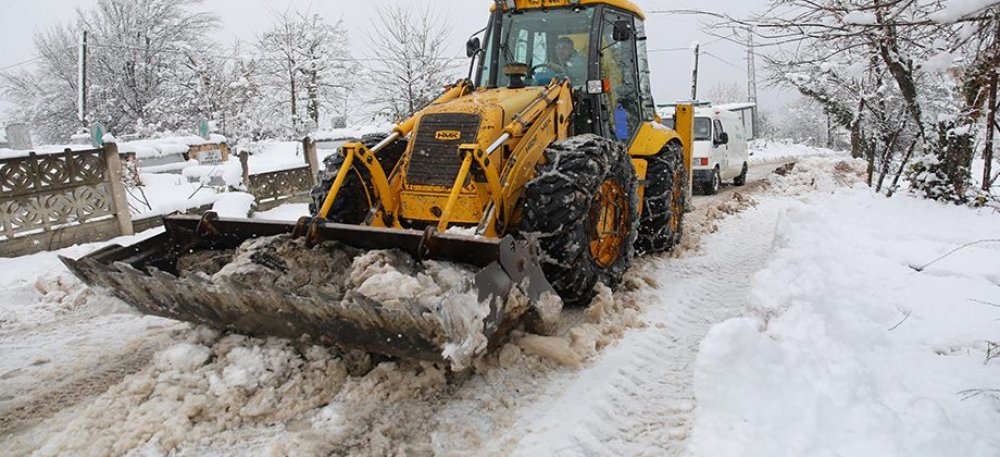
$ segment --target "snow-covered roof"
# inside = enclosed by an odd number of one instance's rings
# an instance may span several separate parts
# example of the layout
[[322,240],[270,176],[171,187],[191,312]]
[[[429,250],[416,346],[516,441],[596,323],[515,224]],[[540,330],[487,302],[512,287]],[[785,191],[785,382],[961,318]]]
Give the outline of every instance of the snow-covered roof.
[[191,134],[190,136],[179,136],[154,139],[131,141],[118,143],[118,148],[120,153],[135,153],[138,159],[161,157],[174,154],[182,154],[187,153],[190,147],[208,144],[222,143],[226,142],[226,137],[219,135],[211,135],[209,140]]
[[359,138],[367,134],[391,132],[394,128],[394,124],[371,124],[339,129],[333,129],[316,132],[311,135],[314,141],[330,141],[341,140],[351,138]]
[[756,103],[745,102],[741,103],[733,103],[713,105],[713,107],[719,109],[727,111],[741,111],[754,108],[756,107]]

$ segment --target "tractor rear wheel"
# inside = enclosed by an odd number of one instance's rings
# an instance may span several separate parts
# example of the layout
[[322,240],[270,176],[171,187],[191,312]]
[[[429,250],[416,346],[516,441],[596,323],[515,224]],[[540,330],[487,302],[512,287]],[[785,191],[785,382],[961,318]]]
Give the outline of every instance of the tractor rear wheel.
[[520,227],[521,234],[538,241],[542,266],[547,278],[568,306],[588,305],[594,296],[596,283],[602,283],[613,289],[620,283],[633,258],[638,221],[637,177],[626,150],[622,144],[591,134],[586,134],[555,143],[546,149],[544,163],[537,166],[537,175],[525,188]]
[[684,162],[682,146],[676,142],[670,142],[657,155],[647,158],[648,165],[646,177],[647,185],[644,192],[643,203],[643,212],[638,230],[638,237],[636,243],[636,250],[638,254],[656,253],[670,250],[680,239],[687,192],[688,175]]
[[[328,214],[326,219],[333,222],[358,225],[364,223],[371,206],[371,200],[375,198],[368,168],[356,161],[352,166]],[[317,216],[345,159],[339,152],[324,160],[325,168],[319,175],[320,184],[311,191],[312,201],[309,206],[310,215]],[[400,139],[382,149],[376,156],[388,178],[404,154],[407,146],[407,140]],[[361,141],[368,149],[372,148],[386,138],[386,134],[372,134],[363,136]]]

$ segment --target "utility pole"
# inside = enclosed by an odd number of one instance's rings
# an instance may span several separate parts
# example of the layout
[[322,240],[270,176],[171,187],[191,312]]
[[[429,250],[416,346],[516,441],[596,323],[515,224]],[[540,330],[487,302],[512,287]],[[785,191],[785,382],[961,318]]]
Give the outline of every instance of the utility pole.
[[700,48],[700,43],[694,41],[693,46],[694,53],[693,66],[692,83],[691,100],[694,101],[698,100],[698,74],[699,70]]
[[758,115],[759,106],[757,106],[758,102],[757,80],[756,71],[756,57],[754,41],[754,31],[752,26],[747,26],[748,38],[747,52],[748,72],[748,92],[749,102],[755,105],[751,110],[752,116],[752,128],[755,139],[758,135],[759,120]]
[[989,100],[988,105],[990,110],[987,119],[987,134],[984,152],[985,167],[982,186],[984,191],[989,192],[992,184],[992,167],[995,131],[1000,129],[997,119],[997,112],[999,107],[997,101],[998,79],[998,74],[995,70],[991,77],[989,89]]
[[88,31],[83,31],[79,49],[78,74],[78,119],[83,127],[87,127],[86,113],[87,107],[87,71],[88,49]]

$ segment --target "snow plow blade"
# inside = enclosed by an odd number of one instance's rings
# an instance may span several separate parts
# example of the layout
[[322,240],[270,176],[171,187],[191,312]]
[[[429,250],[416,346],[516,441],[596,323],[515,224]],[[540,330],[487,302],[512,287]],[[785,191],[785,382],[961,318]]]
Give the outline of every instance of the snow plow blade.
[[[450,320],[433,316],[420,306],[388,307],[353,291],[345,293],[350,300],[334,297],[320,287],[310,286],[289,291],[249,284],[227,287],[210,281],[204,276],[180,274],[178,263],[182,256],[201,251],[235,250],[248,241],[283,235],[305,240],[305,247],[333,241],[361,250],[400,250],[417,260],[437,260],[479,267],[474,283],[480,306],[490,306],[487,316],[474,322],[491,347],[499,342],[545,293],[554,293],[537,262],[535,250],[529,243],[508,237],[499,240],[448,234],[336,224],[308,218],[292,223],[218,218],[213,212],[202,216],[175,215],[164,218],[165,233],[127,247],[110,246],[77,260],[61,257],[65,265],[84,282],[122,299],[142,313],[193,323],[242,334],[296,339],[308,336],[312,342],[419,360],[446,361],[443,352],[447,344],[455,344]],[[509,299],[514,293],[525,299]]]

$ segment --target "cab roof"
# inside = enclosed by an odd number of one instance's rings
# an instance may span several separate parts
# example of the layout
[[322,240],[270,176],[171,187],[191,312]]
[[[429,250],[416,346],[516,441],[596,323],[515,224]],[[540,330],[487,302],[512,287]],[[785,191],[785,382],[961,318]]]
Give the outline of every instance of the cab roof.
[[[516,9],[525,10],[545,8],[551,8],[566,7],[578,5],[592,5],[603,4],[619,8],[633,13],[642,20],[645,20],[645,15],[641,9],[631,1],[627,0],[504,0],[505,10],[509,7],[506,5],[513,1]],[[491,8],[491,11],[495,11],[496,5],[495,2]]]

